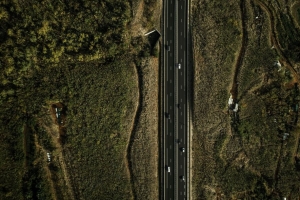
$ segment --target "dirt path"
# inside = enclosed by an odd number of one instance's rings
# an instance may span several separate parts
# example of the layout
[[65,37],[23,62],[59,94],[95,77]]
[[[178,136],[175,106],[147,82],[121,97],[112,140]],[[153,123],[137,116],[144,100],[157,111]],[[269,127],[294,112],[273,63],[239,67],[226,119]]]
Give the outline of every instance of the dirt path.
[[[295,69],[293,68],[292,64],[289,60],[285,55],[282,49],[278,40],[277,33],[276,28],[275,30],[276,19],[274,16],[273,12],[265,3],[260,0],[252,0],[255,2],[266,12],[269,17],[270,21],[270,29],[271,27],[270,37],[271,41],[280,57],[281,57],[281,60],[280,61],[292,72],[295,80],[299,83],[299,76]],[[278,181],[278,176],[280,172],[281,160],[283,152],[283,143],[282,141],[280,148],[280,153],[278,159],[276,168],[274,173],[275,187],[277,187]]]
[[133,195],[133,199],[137,199],[137,195],[135,190],[134,187],[133,173],[132,162],[132,156],[131,154],[135,136],[137,124],[140,117],[142,101],[141,90],[140,83],[141,85],[141,80],[136,64],[134,68],[135,70],[136,77],[138,89],[137,97],[138,95],[138,100],[136,103],[134,113],[135,113],[133,122],[131,128],[132,126],[131,132],[130,134],[126,152],[126,165],[128,170],[131,187],[132,195]]
[[[44,161],[42,161],[44,170],[46,171],[46,175],[51,186],[50,191],[51,189],[51,193],[53,196],[54,200],[57,200],[58,199],[57,196],[54,184],[52,180],[52,176],[51,172],[48,167],[46,162]],[[34,134],[34,143],[37,149],[38,149],[46,155],[47,152],[46,151],[38,142],[37,136],[38,135]]]
[[28,160],[27,162],[28,154],[28,148],[29,150],[28,145],[29,145],[28,142],[28,129],[27,125],[24,125],[23,128],[23,149],[25,157],[24,162],[24,167],[27,171],[28,165]]
[[238,83],[238,77],[240,69],[243,64],[243,61],[248,43],[248,38],[246,22],[247,15],[246,10],[245,0],[241,0],[240,5],[241,14],[242,26],[242,44],[236,63],[235,68],[233,81],[232,86],[230,93],[232,94],[232,96],[234,103],[237,99],[238,95],[238,86],[237,81]]
[[[63,147],[59,141],[60,138],[64,131],[61,125],[56,124],[56,119],[55,110],[54,110],[51,105],[49,118],[45,119],[46,121],[41,121],[42,128],[43,127],[44,127],[46,131],[52,139],[52,141],[55,147],[54,153],[56,154],[57,162],[59,165],[62,171],[62,175],[63,177],[64,183],[54,183],[50,178],[51,184],[65,185],[64,184],[67,186],[67,199],[76,199],[74,194],[74,190],[71,184],[68,171],[65,162],[63,152],[64,151]],[[47,122],[49,123],[46,123],[47,120],[51,120]],[[40,148],[44,148],[41,145]],[[48,169],[50,173],[52,172]],[[54,162],[56,161],[52,161],[50,162]]]
[[158,82],[157,78],[158,72],[158,58],[148,58],[144,60],[142,65],[136,68],[137,72],[138,88],[139,95],[137,99],[137,107],[127,150],[127,159],[130,172],[131,184],[134,199],[158,199],[158,162],[158,145],[157,141],[158,133],[157,111],[158,102],[153,100],[158,98],[157,93]]
[[[69,174],[67,170],[67,167],[65,163],[63,152],[63,147],[58,141],[58,139],[51,134],[52,138],[56,148],[56,152],[59,154],[57,155],[59,163],[61,167],[62,173],[63,171],[63,176],[68,189],[67,188],[70,199],[76,199],[74,193],[69,176]],[[60,133],[57,134],[60,135]]]
[[278,182],[278,176],[280,172],[281,161],[283,150],[283,142],[282,140],[280,148],[280,152],[277,162],[276,168],[274,173],[275,187],[276,188],[277,188]]
[[275,24],[276,20],[270,8],[263,2],[259,0],[254,0],[267,14],[269,16],[271,29],[270,37],[273,44],[277,52],[281,58],[282,59],[281,61],[293,74],[295,79],[299,84],[299,76],[295,69],[293,68],[292,64],[289,60],[285,55],[278,41],[277,32],[275,29]]
[[61,149],[60,148],[59,156],[58,154],[60,165],[61,163],[61,168],[63,172],[64,179],[66,183],[68,189],[68,193],[70,194],[71,199],[75,199],[75,197],[72,185],[71,186],[71,182],[68,174],[66,165],[63,157],[63,153]]

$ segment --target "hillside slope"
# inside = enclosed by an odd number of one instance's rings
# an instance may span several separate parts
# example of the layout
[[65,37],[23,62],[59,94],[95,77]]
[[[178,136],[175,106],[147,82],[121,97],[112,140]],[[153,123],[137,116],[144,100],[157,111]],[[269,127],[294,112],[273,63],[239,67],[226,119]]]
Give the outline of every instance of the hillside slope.
[[[192,2],[191,22],[195,75],[194,87],[193,132],[193,199],[228,199],[247,198],[262,199],[287,197],[294,199],[299,197],[299,169],[298,146],[299,134],[298,115],[299,97],[298,80],[299,52],[294,45],[300,40],[298,27],[295,22],[299,19],[294,18],[296,8],[292,1],[271,1],[267,3],[259,0],[247,0],[220,2],[216,1],[196,0]],[[233,99],[233,107],[227,104],[231,94]],[[233,112],[236,102],[238,106],[238,112]]]

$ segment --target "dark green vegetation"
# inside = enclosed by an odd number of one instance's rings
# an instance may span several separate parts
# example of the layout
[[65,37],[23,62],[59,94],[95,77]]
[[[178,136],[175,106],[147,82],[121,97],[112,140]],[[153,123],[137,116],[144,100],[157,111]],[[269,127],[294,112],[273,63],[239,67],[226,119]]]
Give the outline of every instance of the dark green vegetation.
[[300,59],[300,41],[299,36],[300,32],[299,28],[296,27],[293,19],[291,14],[285,14],[281,13],[278,18],[276,26],[278,33],[279,38],[279,42],[283,49],[285,54],[291,59],[299,63]]
[[291,14],[295,22],[298,26],[299,28],[300,22],[300,6],[299,2],[295,2],[291,8]]
[[[270,1],[264,5],[265,1],[253,0],[227,1],[227,2],[199,0],[194,5],[192,22],[193,33],[195,72],[194,94],[193,151],[193,199],[279,199],[285,197],[292,199],[298,199],[300,186],[299,181],[300,172],[299,167],[299,133],[298,113],[300,97],[298,80],[291,71],[290,67],[296,69],[299,63],[297,42],[300,40],[299,31],[289,10],[283,14],[282,9],[291,5],[286,1]],[[235,93],[239,108],[238,114],[226,109],[231,88],[235,84],[237,85]],[[227,24],[236,15],[236,28]],[[279,60],[282,66],[274,65]],[[219,9],[230,5],[230,9]],[[238,37],[231,38],[236,32]],[[236,82],[232,81],[234,76]]]
[[[132,194],[125,154],[137,100],[137,79],[134,68],[135,63],[140,64],[141,57],[150,51],[149,44],[143,42],[141,38],[130,38],[131,2],[126,0],[82,1],[57,1],[45,0],[39,1],[28,0],[24,1],[0,1],[0,72],[0,154],[1,158],[0,167],[0,199],[64,199],[66,190],[60,182],[65,172],[56,160],[65,160],[66,166],[69,176],[70,187],[75,199],[132,199]],[[40,125],[48,120],[50,114],[48,110],[53,102],[63,102],[66,118],[65,128],[67,132],[62,143],[62,159],[56,151],[58,146],[57,142],[45,128],[56,127],[55,123],[44,126]],[[53,164],[47,165],[46,152],[53,152]]]

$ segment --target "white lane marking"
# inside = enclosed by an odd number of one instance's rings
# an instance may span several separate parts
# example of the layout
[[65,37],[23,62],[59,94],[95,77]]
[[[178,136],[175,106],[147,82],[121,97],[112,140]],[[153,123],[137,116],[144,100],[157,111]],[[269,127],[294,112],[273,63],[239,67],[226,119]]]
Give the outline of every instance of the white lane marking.
[[[168,161],[168,148],[166,148],[166,153],[167,151],[166,156],[166,161]],[[166,164],[167,164],[167,163],[166,162]]]
[[[186,36],[186,30],[184,30],[184,39]],[[186,16],[185,13],[186,9],[185,11],[185,7],[183,12],[184,12],[184,15],[182,16]],[[185,4],[183,5],[185,6]],[[184,27],[184,29],[185,29],[185,28]]]
[[181,101],[182,103],[182,98]]
[[181,114],[182,116],[182,111]]
[[172,149],[172,145],[170,145],[170,149]]
[[[182,122],[186,123],[185,118],[185,114],[184,116],[184,121]],[[185,112],[185,103],[184,105],[184,114]],[[185,138],[184,136],[184,141],[183,144],[185,144]],[[186,134],[184,131],[184,135]]]
[[181,130],[183,127],[181,123],[181,125]]
[[183,88],[181,84],[181,90]]
[[181,48],[182,50],[182,46],[181,44]]
[[[184,170],[183,170],[185,174],[185,164],[184,166]],[[184,162],[183,163],[187,162],[185,160],[185,156],[184,158]]]
[[[165,13],[168,13],[168,6],[166,6],[167,8],[167,12]],[[168,20],[166,20],[167,22],[167,29],[168,27]]]
[[181,31],[181,35],[182,37],[182,33]]
[[166,107],[168,107],[168,95],[167,93],[166,100]]
[[170,26],[170,30],[172,30],[172,26]]
[[[185,78],[185,74],[184,77],[184,91],[186,90],[185,87],[186,87]],[[185,63],[186,63],[185,52],[184,50],[184,60],[183,58],[184,62]]]

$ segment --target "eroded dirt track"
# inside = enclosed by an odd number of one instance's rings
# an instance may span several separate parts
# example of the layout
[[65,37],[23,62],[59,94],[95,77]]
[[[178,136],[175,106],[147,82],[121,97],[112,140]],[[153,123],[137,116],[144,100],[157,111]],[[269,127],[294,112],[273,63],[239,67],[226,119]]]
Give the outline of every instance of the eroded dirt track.
[[252,0],[256,3],[268,14],[270,21],[270,26],[271,30],[270,35],[271,42],[272,42],[277,52],[280,56],[281,60],[285,65],[293,74],[294,77],[299,84],[299,75],[295,69],[294,68],[291,62],[284,53],[282,49],[278,40],[277,32],[275,26],[276,22],[276,18],[274,16],[274,12],[263,2],[259,0]]
[[247,13],[245,4],[245,0],[241,0],[240,5],[241,18],[242,30],[242,45],[240,50],[238,56],[235,67],[233,80],[231,92],[233,100],[237,100],[238,96],[238,77],[240,69],[243,64],[243,61],[247,47],[248,43],[248,38],[246,21],[247,17]]

